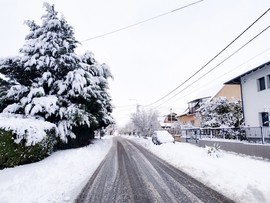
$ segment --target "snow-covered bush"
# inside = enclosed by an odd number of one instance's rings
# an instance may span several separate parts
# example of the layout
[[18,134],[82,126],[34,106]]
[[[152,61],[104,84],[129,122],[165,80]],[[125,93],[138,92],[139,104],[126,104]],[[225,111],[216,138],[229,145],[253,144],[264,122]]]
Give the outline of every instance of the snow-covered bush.
[[12,167],[17,165],[35,162],[40,160],[50,155],[53,151],[54,146],[56,142],[56,132],[57,128],[54,124],[33,118],[25,118],[21,115],[4,114],[0,114],[0,155],[1,153],[0,162],[0,169],[7,167]]
[[203,103],[199,104],[201,105],[196,114],[196,117],[198,117],[201,123],[202,127],[231,127],[235,128],[240,126],[243,125],[243,119],[242,108],[240,100],[235,100],[235,99],[230,102],[228,101],[226,97],[217,97],[219,98],[215,98],[211,101],[207,101]]
[[220,145],[215,143],[213,146],[205,146],[206,150],[208,155],[214,158],[222,157],[221,156],[220,146],[221,147]]
[[[44,120],[55,124],[58,128],[57,132],[60,139],[64,142],[79,137],[74,132],[74,127],[82,126],[86,126],[94,130],[98,128],[105,127],[114,122],[111,113],[112,111],[111,98],[108,92],[108,79],[113,77],[108,67],[104,64],[99,64],[94,58],[92,53],[88,51],[84,55],[80,56],[75,53],[75,49],[79,43],[75,40],[73,28],[68,24],[63,15],[59,17],[52,4],[44,3],[46,10],[46,14],[42,16],[42,24],[38,25],[33,21],[25,21],[25,24],[30,28],[30,32],[26,37],[26,43],[19,51],[20,55],[13,57],[5,58],[0,61],[0,73],[4,74],[8,79],[8,83],[1,87],[0,102],[0,112],[16,114],[22,114],[27,117],[35,116],[44,118]],[[4,81],[0,81],[1,86]]]

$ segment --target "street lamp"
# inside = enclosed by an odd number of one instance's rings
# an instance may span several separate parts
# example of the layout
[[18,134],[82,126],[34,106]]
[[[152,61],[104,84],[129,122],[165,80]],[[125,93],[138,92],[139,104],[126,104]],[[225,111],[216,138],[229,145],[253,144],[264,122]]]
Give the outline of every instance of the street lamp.
[[139,109],[138,101],[135,99],[128,99],[131,101],[136,101],[136,113],[138,113]]

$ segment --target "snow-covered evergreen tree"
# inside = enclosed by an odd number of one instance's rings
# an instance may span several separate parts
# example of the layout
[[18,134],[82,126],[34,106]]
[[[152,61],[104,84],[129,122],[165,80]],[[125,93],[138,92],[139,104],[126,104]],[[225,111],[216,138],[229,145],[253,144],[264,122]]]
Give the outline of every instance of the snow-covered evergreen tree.
[[72,127],[85,125],[89,126],[104,127],[113,122],[111,115],[112,110],[111,99],[108,93],[108,84],[107,80],[112,77],[108,66],[104,64],[100,64],[94,60],[93,54],[89,52],[82,56],[78,56],[74,51],[78,44],[75,38],[73,29],[67,22],[63,16],[59,17],[53,6],[45,2],[46,14],[42,16],[42,25],[40,26],[33,21],[24,21],[30,27],[30,32],[26,37],[26,43],[20,50],[19,56],[1,59],[0,64],[0,72],[10,79],[9,82],[10,86],[0,98],[2,103],[0,111],[19,114],[23,114],[26,116],[35,116],[44,119],[57,125],[60,138],[66,141],[68,136],[75,138],[76,136],[72,131]]
[[105,64],[100,64],[94,60],[92,52],[87,51],[82,57],[82,63],[80,64],[82,68],[86,73],[90,73],[89,81],[91,81],[91,83],[88,90],[86,89],[88,93],[82,97],[76,97],[81,99],[80,103],[83,104],[86,111],[91,113],[95,118],[91,117],[91,121],[95,122],[102,127],[108,126],[109,124],[114,123],[110,114],[112,112],[113,108],[111,104],[111,98],[107,91],[109,88],[108,83],[108,79],[113,77],[108,66]]
[[199,119],[201,123],[202,127],[231,127],[235,128],[240,126],[243,125],[243,117],[241,103],[239,100],[233,100],[229,102],[226,97],[217,97],[219,98],[215,98],[211,101],[207,101],[203,103],[201,103],[197,113],[196,115]]

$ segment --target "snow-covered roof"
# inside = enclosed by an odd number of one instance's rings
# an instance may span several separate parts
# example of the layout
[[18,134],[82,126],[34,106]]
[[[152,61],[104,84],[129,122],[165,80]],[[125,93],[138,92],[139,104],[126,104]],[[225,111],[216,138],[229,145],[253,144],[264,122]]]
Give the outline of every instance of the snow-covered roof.
[[258,70],[264,68],[269,65],[270,65],[270,61],[267,62],[261,65],[246,72],[232,79],[225,83],[223,84],[241,84],[241,77],[242,77]]
[[172,123],[166,123],[162,122],[161,124],[160,122],[161,127],[171,127]]
[[177,115],[176,117],[180,117],[187,114],[189,112],[189,108],[186,108],[183,112]]
[[198,99],[206,98],[210,97],[209,98],[215,97],[214,96],[225,86],[222,83],[216,84],[199,92],[194,98],[193,96],[193,99],[188,102],[190,102],[194,101]]
[[163,115],[165,116],[160,116],[157,118],[160,123],[164,122],[165,119],[167,115]]

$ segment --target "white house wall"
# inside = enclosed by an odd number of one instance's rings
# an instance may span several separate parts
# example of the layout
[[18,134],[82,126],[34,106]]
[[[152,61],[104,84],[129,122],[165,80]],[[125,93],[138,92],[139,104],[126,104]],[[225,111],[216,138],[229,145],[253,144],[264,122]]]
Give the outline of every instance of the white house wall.
[[[268,65],[268,66],[258,70],[245,76],[241,77],[242,89],[242,96],[244,107],[245,125],[249,125],[251,127],[255,127],[262,126],[261,117],[260,113],[262,112],[266,112],[266,106],[270,106],[270,89],[269,78],[267,78],[270,74],[270,65]],[[261,91],[258,91],[258,87],[257,80],[262,77],[265,77],[266,85],[266,89]]]

